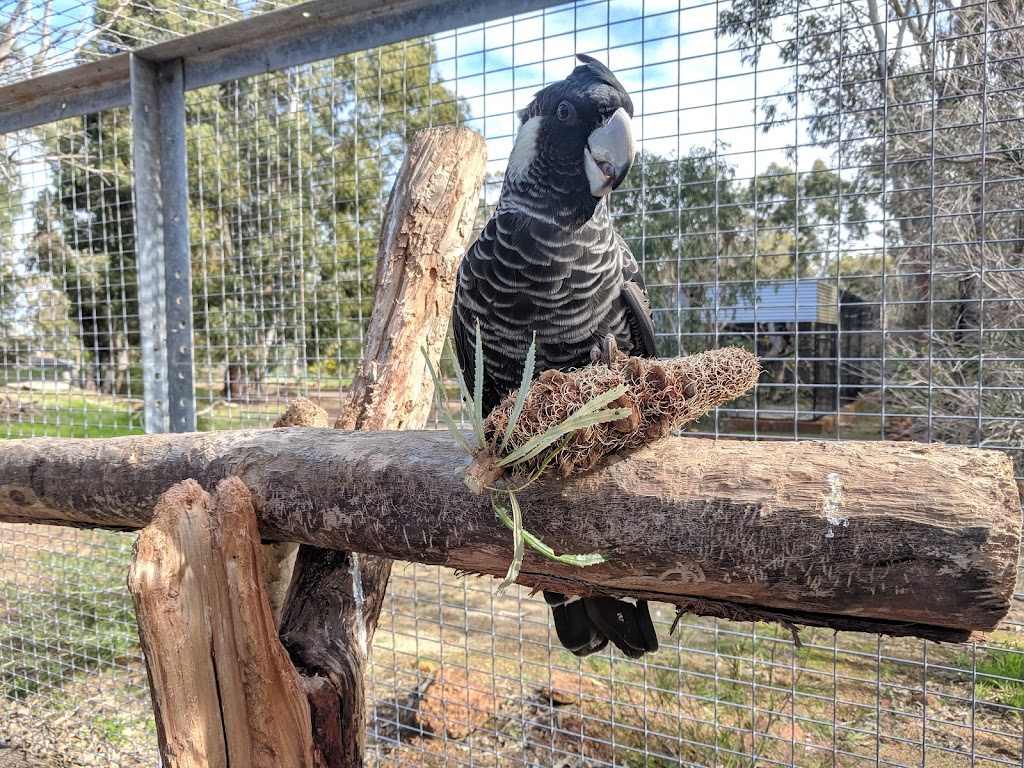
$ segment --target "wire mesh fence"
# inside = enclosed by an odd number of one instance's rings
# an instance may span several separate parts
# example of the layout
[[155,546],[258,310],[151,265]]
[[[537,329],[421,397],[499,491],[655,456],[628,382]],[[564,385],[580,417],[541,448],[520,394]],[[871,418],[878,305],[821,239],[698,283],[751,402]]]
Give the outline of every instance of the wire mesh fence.
[[[569,74],[577,50],[607,62],[634,97],[639,154],[634,169],[612,199],[617,227],[643,265],[663,355],[743,344],[759,355],[766,370],[753,395],[720,409],[692,429],[716,437],[943,441],[1006,451],[1024,476],[1024,113],[1024,14],[1018,2],[905,4],[870,0],[680,3],[583,1],[185,93],[197,413],[200,430],[269,426],[295,395],[309,396],[336,413],[358,359],[373,299],[374,262],[383,206],[409,137],[420,127],[460,122],[484,133],[490,157],[480,220],[496,201],[521,109],[538,89]],[[606,652],[580,661],[558,646],[543,601],[519,592],[497,599],[489,582],[419,565],[396,566],[369,669],[369,757],[379,765],[1024,766],[1024,649],[1019,601],[1001,629],[980,643],[956,647],[813,629],[796,649],[788,633],[764,624],[685,618],[669,638],[674,611],[659,605],[654,616],[663,649],[639,662]],[[6,134],[0,164],[0,320],[3,422],[6,436],[110,436],[143,432],[132,132],[127,107]],[[0,755],[26,749],[49,765],[154,765],[155,733],[131,606],[125,587],[130,535],[3,525],[0,541]],[[269,4],[204,2],[192,7],[100,1],[80,4],[19,3],[0,15],[14,58],[0,56],[0,84],[261,13]]]
[[97,61],[122,53],[200,32],[289,5],[289,3],[260,0],[253,2],[220,2],[213,0],[186,6],[170,2],[140,3],[136,0],[69,0],[65,2],[13,0],[0,8],[0,32],[4,36],[0,46],[0,86],[68,68],[86,61]]

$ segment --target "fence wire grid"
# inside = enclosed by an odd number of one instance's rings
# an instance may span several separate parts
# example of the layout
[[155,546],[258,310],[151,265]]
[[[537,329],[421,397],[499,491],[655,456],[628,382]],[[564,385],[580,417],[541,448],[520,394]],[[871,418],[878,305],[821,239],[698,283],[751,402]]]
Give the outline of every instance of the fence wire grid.
[[[758,353],[766,370],[754,393],[704,418],[692,432],[719,437],[938,441],[1005,451],[1024,476],[1024,72],[1024,9],[1018,0],[952,3],[938,0],[735,0],[729,2],[583,1],[186,92],[186,134],[198,428],[205,430],[269,426],[296,395],[308,396],[336,414],[360,353],[373,299],[374,262],[384,203],[409,139],[421,127],[457,123],[479,130],[490,155],[479,223],[497,197],[521,109],[540,88],[569,74],[577,51],[607,62],[634,97],[638,162],[612,200],[617,227],[643,265],[664,356],[738,343]],[[671,607],[653,609],[662,650],[637,662],[609,650],[581,661],[559,647],[543,601],[516,590],[497,599],[492,582],[420,565],[396,564],[368,671],[368,762],[383,766],[1024,766],[1024,640],[1020,593],[1005,623],[984,642],[957,646],[805,629],[802,649],[775,626],[689,617],[670,638]],[[0,415],[5,436],[106,437],[144,431],[131,117],[125,106],[0,136]],[[133,536],[3,524],[0,529],[0,765],[157,765],[155,728],[126,576]],[[22,0],[0,6],[0,86],[272,10],[271,3],[207,0],[196,3]]]

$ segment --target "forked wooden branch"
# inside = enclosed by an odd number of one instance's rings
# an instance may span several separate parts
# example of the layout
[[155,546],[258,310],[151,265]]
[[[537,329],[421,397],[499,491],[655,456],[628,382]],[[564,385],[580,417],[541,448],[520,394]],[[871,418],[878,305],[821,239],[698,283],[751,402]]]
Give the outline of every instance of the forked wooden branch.
[[226,768],[235,764],[263,768],[306,768],[312,765],[312,735],[306,693],[279,639],[262,586],[257,525],[248,489],[232,477],[221,482],[213,498],[191,479],[173,486],[158,500],[153,519],[135,543],[128,583],[136,608],[142,646],[146,657],[163,764],[171,768]]
[[[635,452],[610,459],[594,471],[562,481],[540,482],[521,495],[526,527],[560,552],[603,552],[613,557],[608,563],[581,570],[527,554],[519,583],[566,593],[635,595],[676,604],[723,604],[741,618],[744,605],[799,623],[961,641],[973,632],[994,629],[1009,608],[1016,577],[1021,528],[1020,499],[1009,458],[995,451],[904,443],[755,442],[668,438]],[[102,440],[35,439],[0,443],[0,520],[135,530],[147,524],[158,496],[176,482],[191,477],[207,488],[228,475],[238,475],[251,490],[263,537],[450,567],[472,573],[503,575],[511,557],[511,537],[495,518],[487,498],[470,494],[461,475],[469,459],[447,432],[350,432],[308,429],[128,437]]]
[[[418,132],[399,171],[389,199],[378,251],[374,303],[364,355],[348,392],[349,398],[334,426],[338,429],[420,429],[426,424],[434,392],[421,348],[436,365],[448,330],[457,269],[470,238],[485,171],[486,149],[482,137],[470,129],[448,126]],[[392,562],[389,558],[321,548],[307,544],[300,547],[281,622],[281,638],[302,673],[324,679],[309,700],[317,736],[315,747],[317,764],[337,768],[354,768],[363,764],[365,736],[364,668],[386,592]]]

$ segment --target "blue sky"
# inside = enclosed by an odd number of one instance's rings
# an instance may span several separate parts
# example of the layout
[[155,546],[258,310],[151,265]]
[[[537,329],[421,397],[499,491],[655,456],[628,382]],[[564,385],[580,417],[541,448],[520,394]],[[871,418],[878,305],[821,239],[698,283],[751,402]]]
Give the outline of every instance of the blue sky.
[[[710,148],[725,143],[719,153],[737,168],[737,177],[748,178],[773,161],[786,163],[785,147],[809,143],[799,124],[779,127],[766,134],[760,130],[758,105],[763,98],[788,88],[790,70],[779,62],[773,47],[766,47],[757,72],[743,64],[727,40],[715,38],[716,19],[724,3],[704,0],[582,0],[577,4],[556,6],[542,11],[471,27],[436,36],[440,72],[468,104],[474,117],[471,125],[487,137],[491,172],[502,171],[511,148],[516,124],[515,114],[545,85],[565,77],[573,69],[575,52],[589,53],[608,64],[631,93],[636,109],[635,130],[640,148],[662,155],[685,155],[694,147]],[[92,0],[55,0],[55,26],[74,32],[91,18]],[[803,145],[797,161],[802,168],[825,153]],[[0,0],[0,15],[17,1]]]
[[[632,95],[635,107],[634,131],[640,148],[663,156],[684,156],[696,148],[718,148],[719,157],[733,165],[740,180],[764,171],[771,162],[791,164],[785,149],[798,144],[797,168],[805,168],[827,153],[810,145],[799,124],[793,123],[762,132],[759,105],[764,98],[788,89],[791,70],[780,63],[773,47],[766,47],[756,71],[741,62],[739,54],[715,34],[717,17],[724,4],[706,0],[584,0],[435,36],[440,74],[468,105],[473,117],[470,124],[487,138],[490,174],[504,171],[517,126],[516,111],[526,106],[540,88],[567,76],[575,65],[574,53],[588,53],[608,64]],[[72,35],[86,27],[92,14],[93,0],[55,0],[54,26]],[[23,168],[29,188],[43,185],[42,168],[29,163]],[[13,0],[0,0],[0,14],[12,6]]]
[[[471,127],[481,131],[488,142],[490,173],[503,171],[512,146],[517,122],[515,115],[545,85],[563,78],[575,67],[574,53],[590,53],[610,66],[631,93],[635,106],[634,130],[639,148],[662,155],[686,155],[694,148],[719,148],[720,156],[736,167],[737,177],[743,179],[765,170],[770,162],[789,163],[785,149],[799,144],[798,167],[805,167],[826,153],[812,146],[798,124],[783,125],[765,133],[761,131],[759,103],[765,98],[789,87],[790,69],[780,63],[773,47],[766,47],[757,71],[743,64],[727,40],[715,36],[716,19],[723,3],[704,0],[582,0],[577,4],[556,6],[543,11],[469,27],[436,36],[439,72],[472,110]],[[92,0],[55,0],[55,25],[70,32],[80,30],[92,15]],[[0,15],[14,0],[0,0]]]
[[[799,125],[783,125],[766,134],[761,131],[758,105],[763,98],[788,88],[790,70],[779,62],[773,47],[766,47],[757,72],[743,64],[727,40],[716,38],[715,27],[721,3],[660,0],[601,0],[566,6],[459,30],[436,38],[441,73],[468,104],[475,119],[470,124],[488,138],[490,172],[502,171],[512,145],[516,123],[515,111],[524,107],[541,87],[565,77],[573,68],[575,52],[588,53],[607,63],[632,94],[636,110],[634,126],[639,148],[663,155],[685,155],[694,147],[710,148],[725,142],[721,153],[743,179],[765,169],[771,161],[786,163],[785,147],[809,142]],[[801,166],[823,156],[822,151],[804,146],[797,158]]]

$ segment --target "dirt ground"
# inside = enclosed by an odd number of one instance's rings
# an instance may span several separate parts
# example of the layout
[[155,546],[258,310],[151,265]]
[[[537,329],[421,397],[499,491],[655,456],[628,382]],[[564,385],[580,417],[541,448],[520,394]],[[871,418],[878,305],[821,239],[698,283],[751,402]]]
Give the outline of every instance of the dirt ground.
[[37,761],[29,757],[24,750],[0,743],[0,768],[44,768],[45,763]]
[[[987,646],[942,646],[910,640],[879,640],[873,636],[804,631],[804,648],[795,650],[788,634],[767,626],[694,619],[684,621],[675,638],[667,634],[675,612],[665,605],[653,607],[663,649],[640,664],[607,652],[580,661],[557,646],[543,600],[516,589],[504,599],[493,596],[493,581],[417,565],[397,564],[377,634],[368,679],[368,764],[380,766],[559,766],[703,766],[798,765],[802,768],[858,768],[878,765],[992,768],[1022,764],[1023,664],[1002,673],[1011,679],[987,684],[979,671],[994,647],[1008,648],[1010,662],[1024,656],[1024,637],[998,632]],[[143,665],[137,646],[104,656],[131,606],[124,586],[131,536],[19,526],[0,526],[0,632],[0,684],[0,768],[139,767],[156,765],[155,739]],[[49,633],[43,645],[29,643],[31,622],[49,618],[56,605],[71,612],[60,618],[64,639]],[[92,623],[87,644],[74,648],[66,631]]]

